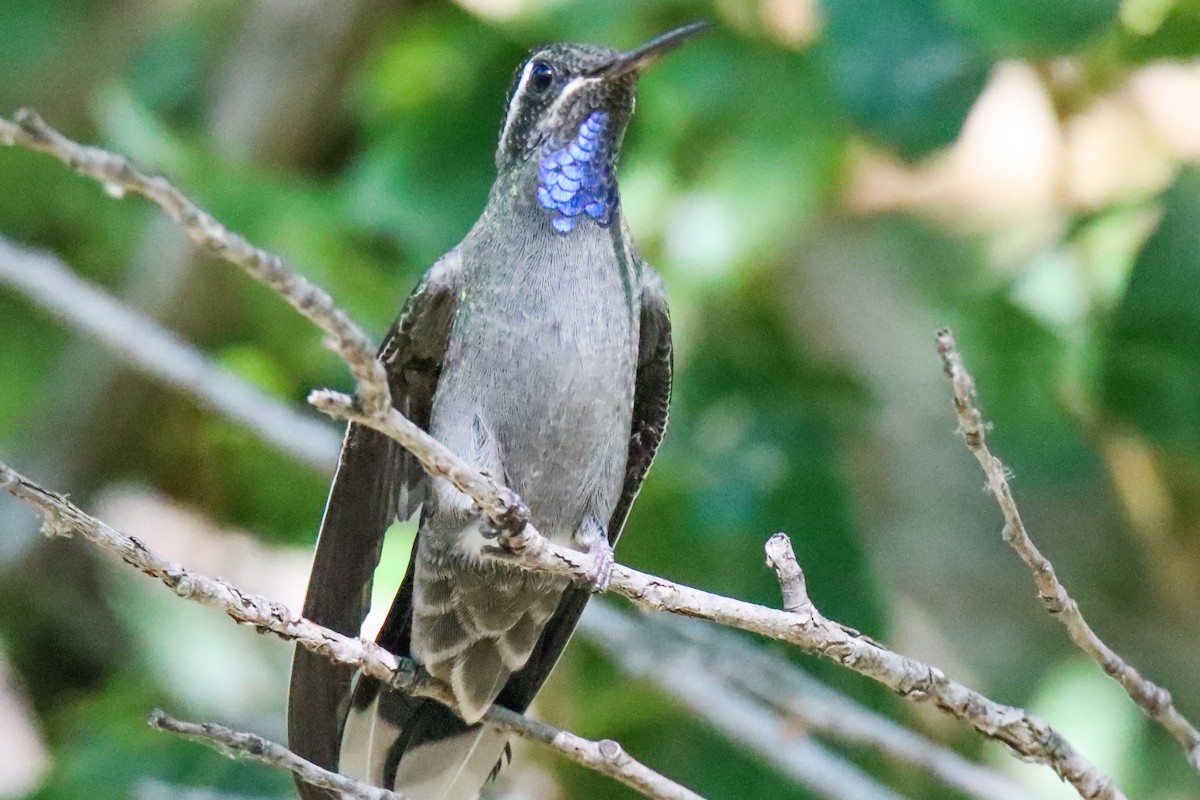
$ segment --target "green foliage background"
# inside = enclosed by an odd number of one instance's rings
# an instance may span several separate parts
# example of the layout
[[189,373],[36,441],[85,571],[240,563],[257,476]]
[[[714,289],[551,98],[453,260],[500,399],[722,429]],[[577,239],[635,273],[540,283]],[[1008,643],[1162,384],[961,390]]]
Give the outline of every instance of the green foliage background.
[[[856,152],[866,146],[917,163],[954,142],[994,67],[1005,58],[1078,66],[1079,79],[1051,96],[1064,119],[1150,61],[1200,57],[1200,6],[1193,0],[825,0],[816,41],[790,45],[760,4],[670,2],[337,3],[352,30],[320,58],[325,23],[277,3],[9,0],[0,5],[0,114],[28,104],[75,137],[103,144],[171,177],[235,230],[291,259],[379,337],[418,276],[471,226],[486,197],[506,89],[530,45],[568,38],[626,47],[690,18],[713,18],[720,30],[677,53],[645,77],[621,167],[623,200],[640,246],[671,286],[679,359],[672,428],[621,547],[621,561],[719,592],[776,604],[777,588],[762,564],[760,544],[776,529],[793,534],[815,599],[828,615],[937,664],[1001,701],[1032,706],[1071,736],[1134,797],[1195,797],[1196,783],[1173,744],[1077,655],[1036,604],[1031,582],[1000,541],[998,518],[958,440],[931,340],[938,325],[956,327],[1030,527],[1106,639],[1173,691],[1184,712],[1200,717],[1200,171],[1180,166],[1167,189],[1064,214],[1037,245],[1006,261],[995,256],[996,235],[910,214],[853,214],[845,200]],[[37,800],[120,798],[147,791],[146,778],[252,796],[285,796],[288,780],[148,731],[142,719],[155,704],[280,735],[287,651],[125,579],[83,547],[33,538],[29,515],[5,502],[0,520],[0,644],[53,757]],[[116,486],[141,485],[272,545],[311,546],[328,477],[289,462],[244,431],[127,370],[7,289],[0,288],[0,454],[88,506]],[[143,202],[115,202],[46,158],[0,149],[0,236],[54,251],[82,274],[158,317],[256,385],[299,406],[310,388],[348,383],[314,331],[274,297],[221,264],[195,257]],[[538,711],[587,735],[615,737],[648,762],[712,798],[809,796],[645,686],[626,683],[586,642],[574,643]],[[1040,796],[1067,796],[1036,770],[826,664],[788,655],[856,698],[1027,781]],[[854,751],[850,757],[911,797],[953,797],[921,773]],[[628,797],[628,792],[572,767],[546,760],[568,797]],[[297,29],[277,39],[258,39],[262,14],[294,14]]]

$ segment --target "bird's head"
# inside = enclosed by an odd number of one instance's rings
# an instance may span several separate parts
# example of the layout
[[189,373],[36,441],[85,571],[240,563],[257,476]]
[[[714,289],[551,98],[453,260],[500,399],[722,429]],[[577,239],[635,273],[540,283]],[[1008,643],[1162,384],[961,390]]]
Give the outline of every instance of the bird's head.
[[537,172],[536,199],[551,216],[555,231],[570,233],[580,218],[590,218],[604,227],[611,223],[617,202],[615,162],[623,134],[633,110],[636,82],[643,69],[667,52],[709,29],[708,23],[693,23],[662,35],[641,46],[624,52],[586,44],[555,44],[536,50],[518,72],[495,159],[500,173]]

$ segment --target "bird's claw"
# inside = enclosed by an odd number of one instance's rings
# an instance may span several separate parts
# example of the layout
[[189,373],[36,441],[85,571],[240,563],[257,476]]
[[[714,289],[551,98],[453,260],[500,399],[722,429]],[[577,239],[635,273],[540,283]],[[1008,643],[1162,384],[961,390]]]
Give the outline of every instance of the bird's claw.
[[596,525],[586,527],[582,537],[588,559],[588,565],[585,573],[587,582],[594,593],[601,593],[607,591],[609,587],[615,562],[614,551],[605,531],[602,526]]
[[[479,525],[480,535],[487,540],[500,540],[501,548],[521,534],[528,522],[530,513],[528,508],[520,498],[511,490],[504,488],[503,500],[506,508],[499,516],[493,517],[481,514]],[[476,506],[475,511],[481,510]]]
[[592,588],[593,592],[598,593],[606,592],[610,586],[612,574],[615,562],[612,546],[605,542],[604,546],[596,547],[589,551],[591,562],[587,570],[587,578]]

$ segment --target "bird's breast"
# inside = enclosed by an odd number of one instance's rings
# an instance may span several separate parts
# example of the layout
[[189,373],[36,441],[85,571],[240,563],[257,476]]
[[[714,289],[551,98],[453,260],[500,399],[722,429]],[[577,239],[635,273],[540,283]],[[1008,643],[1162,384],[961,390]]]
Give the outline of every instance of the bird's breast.
[[631,278],[613,258],[608,264],[587,263],[572,270],[510,270],[506,276],[494,271],[469,284],[456,316],[447,359],[435,401],[433,428],[462,429],[476,416],[497,445],[507,480],[529,505],[539,526],[560,537],[572,535],[586,512],[607,517],[620,494],[627,456],[636,368],[638,316],[633,313]]

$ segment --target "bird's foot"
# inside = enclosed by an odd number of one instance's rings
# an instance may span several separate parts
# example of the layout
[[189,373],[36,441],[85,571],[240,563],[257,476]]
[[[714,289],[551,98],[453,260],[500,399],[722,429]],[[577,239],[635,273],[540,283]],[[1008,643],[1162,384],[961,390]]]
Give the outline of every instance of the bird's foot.
[[530,511],[523,501],[511,489],[504,488],[502,498],[505,504],[505,509],[500,515],[494,518],[482,516],[479,523],[481,536],[488,541],[497,541],[492,547],[509,554],[519,552],[522,546],[519,538],[529,521]]
[[604,527],[592,518],[588,518],[581,529],[579,538],[590,560],[586,572],[586,581],[594,593],[606,592],[609,587],[615,561],[614,550]]

